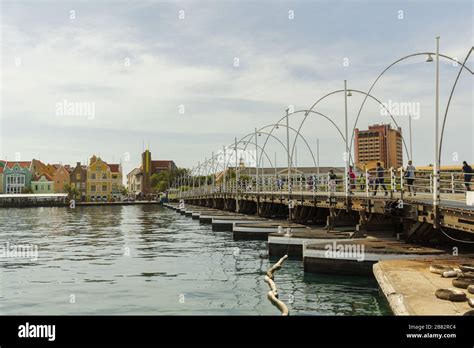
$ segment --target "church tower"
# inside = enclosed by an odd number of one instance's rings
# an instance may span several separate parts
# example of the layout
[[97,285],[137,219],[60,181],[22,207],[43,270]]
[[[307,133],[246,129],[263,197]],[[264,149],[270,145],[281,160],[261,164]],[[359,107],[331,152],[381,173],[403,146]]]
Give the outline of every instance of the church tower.
[[142,154],[142,171],[143,175],[142,190],[145,195],[149,194],[151,191],[151,180],[152,170],[151,157],[151,153],[147,148]]

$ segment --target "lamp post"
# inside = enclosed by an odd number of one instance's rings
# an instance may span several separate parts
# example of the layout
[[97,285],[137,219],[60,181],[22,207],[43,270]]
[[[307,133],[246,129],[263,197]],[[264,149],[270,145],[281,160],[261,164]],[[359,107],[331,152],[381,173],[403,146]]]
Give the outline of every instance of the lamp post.
[[291,179],[291,163],[290,150],[289,143],[290,145],[289,135],[289,109],[290,108],[286,109],[286,128],[287,148],[287,161],[288,171],[287,175],[288,189],[288,196],[289,220],[291,223],[292,219],[292,210],[290,202],[289,202],[291,198],[292,186],[290,181]]
[[235,197],[236,203],[236,212],[239,212],[239,200],[238,196],[239,192],[239,179],[238,160],[237,139],[235,136],[235,138],[235,171],[236,189]]
[[[258,196],[259,188],[259,170],[258,151],[258,139],[257,128],[255,128],[255,149],[256,157],[255,155],[256,165],[256,190]],[[257,201],[257,211],[258,209],[258,199]]]
[[319,178],[320,173],[320,169],[319,152],[319,138],[316,139],[317,153],[317,174]]
[[440,201],[440,189],[439,185],[440,175],[440,170],[439,143],[439,41],[440,37],[438,36],[436,39],[436,58],[435,81],[435,145],[435,162],[433,168],[434,185],[433,186],[433,202],[434,222],[433,224],[434,228],[438,228],[438,216],[437,212]]
[[214,156],[214,152],[212,152],[211,165],[211,185],[212,185],[211,189],[214,194],[215,191],[215,177]]
[[223,146],[223,159],[224,163],[223,168],[223,193],[227,192],[226,191],[226,164],[227,166],[226,159],[226,148],[224,144]]
[[413,116],[409,115],[409,144],[410,156],[410,160],[413,160],[412,149],[412,117]]
[[345,152],[344,156],[345,164],[345,172],[344,176],[345,186],[345,192],[346,198],[348,197],[349,189],[348,181],[349,159],[348,138],[348,121],[347,100],[347,80],[344,80],[344,101],[345,123],[344,125],[345,129]]

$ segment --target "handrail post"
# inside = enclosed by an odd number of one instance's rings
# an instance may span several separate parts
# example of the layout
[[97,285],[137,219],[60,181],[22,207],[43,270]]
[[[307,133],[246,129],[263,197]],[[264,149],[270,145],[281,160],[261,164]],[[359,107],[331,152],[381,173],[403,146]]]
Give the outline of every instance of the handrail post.
[[400,184],[401,198],[403,201],[404,191],[404,168],[402,167],[400,171]]
[[451,190],[454,195],[455,192],[455,186],[454,177],[454,173],[451,173]]
[[368,169],[365,169],[365,189],[367,199],[369,196],[369,184],[370,186],[369,178],[369,174]]
[[430,173],[430,189],[429,187],[430,191],[428,192],[433,193],[433,173]]
[[390,173],[391,191],[391,198],[393,198],[393,196],[396,191],[396,182],[394,173],[394,169],[392,166],[390,169]]

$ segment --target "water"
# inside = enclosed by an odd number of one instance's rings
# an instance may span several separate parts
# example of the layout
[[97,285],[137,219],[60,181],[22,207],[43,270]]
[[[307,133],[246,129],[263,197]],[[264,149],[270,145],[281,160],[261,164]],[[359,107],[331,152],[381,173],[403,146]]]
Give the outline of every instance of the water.
[[[155,206],[136,205],[132,206],[113,206],[79,207],[73,210],[65,208],[0,209],[0,245],[38,245],[38,259],[0,258],[0,314],[36,315],[51,314],[101,314],[190,315],[278,315],[279,311],[267,300],[268,285],[264,281],[264,273],[276,260],[268,260],[266,241],[233,241],[231,232],[213,232],[210,225],[201,225],[196,221],[168,209]],[[387,315],[389,311],[385,301],[380,297],[375,281],[363,278],[303,274],[301,261],[289,260],[276,274],[275,278],[282,300],[288,304],[291,315]]]

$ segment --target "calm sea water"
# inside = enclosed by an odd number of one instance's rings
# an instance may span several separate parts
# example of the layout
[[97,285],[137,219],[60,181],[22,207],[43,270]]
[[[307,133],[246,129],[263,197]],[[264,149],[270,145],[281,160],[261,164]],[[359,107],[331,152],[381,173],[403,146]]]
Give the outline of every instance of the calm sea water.
[[[264,281],[264,273],[276,260],[268,260],[266,241],[233,241],[231,232],[213,232],[210,225],[201,225],[196,221],[160,206],[131,206],[108,206],[68,208],[46,208],[0,209],[0,247],[4,247],[5,243],[38,246],[38,256],[36,260],[9,257],[0,259],[0,314],[40,315],[45,314],[112,314],[179,315],[279,315],[278,311],[267,299],[268,286]],[[275,278],[282,300],[288,303],[291,315],[385,315],[390,313],[385,302],[380,296],[375,281],[363,278],[304,274],[301,261],[288,260],[276,274]]]

